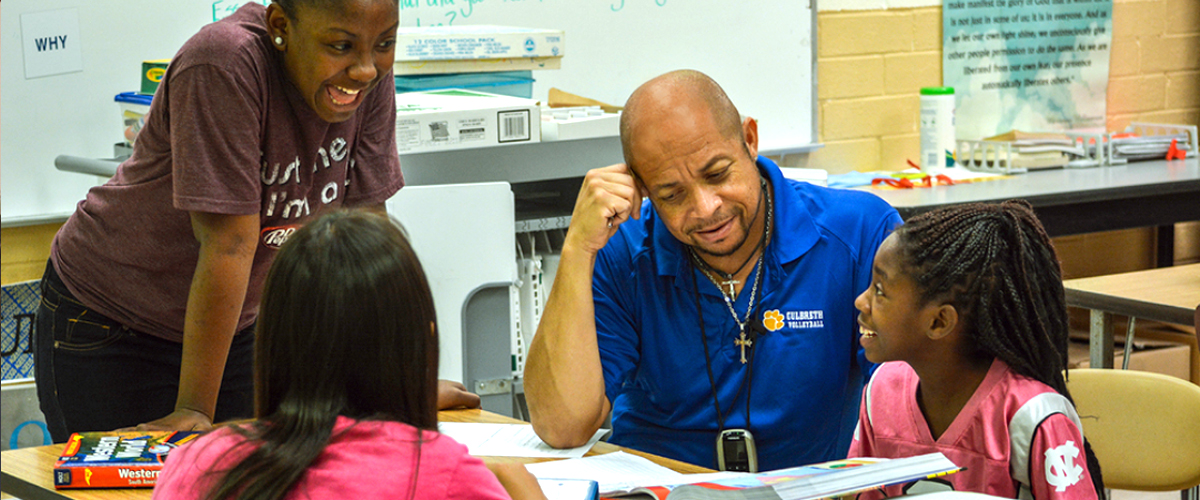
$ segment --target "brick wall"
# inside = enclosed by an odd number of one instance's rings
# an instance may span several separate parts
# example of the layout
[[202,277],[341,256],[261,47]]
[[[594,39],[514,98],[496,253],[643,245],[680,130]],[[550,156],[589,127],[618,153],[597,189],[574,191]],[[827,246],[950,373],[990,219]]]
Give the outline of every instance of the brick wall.
[[1113,8],[1113,46],[1108,93],[1108,129],[1121,130],[1132,121],[1151,121],[1171,123],[1200,124],[1200,0],[1115,0]]
[[[791,155],[784,159],[784,164],[827,169],[832,175],[855,170],[899,170],[907,167],[905,159],[918,160],[919,144],[918,112],[920,87],[941,85],[941,6],[863,11],[827,11],[818,13],[818,137],[826,146],[807,157]],[[1132,121],[1155,121],[1200,125],[1200,0],[1113,0],[1113,37],[1108,95],[1108,130],[1122,129]]]

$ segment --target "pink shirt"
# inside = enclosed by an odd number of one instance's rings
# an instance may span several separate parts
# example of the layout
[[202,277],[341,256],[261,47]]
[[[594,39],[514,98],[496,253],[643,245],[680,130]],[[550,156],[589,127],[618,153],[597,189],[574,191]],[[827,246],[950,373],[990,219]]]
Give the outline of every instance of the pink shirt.
[[[949,476],[886,488],[888,496],[948,490],[978,492],[1002,497],[1045,500],[1095,500],[1097,496],[1087,468],[1080,422],[1073,406],[1066,398],[1045,384],[1012,372],[1007,364],[997,359],[971,398],[944,433],[935,441],[917,401],[918,376],[905,362],[885,362],[876,371],[864,392],[859,421],[849,452],[850,456],[894,458],[941,452],[957,465],[967,469]],[[882,498],[878,491],[862,495],[862,499]]]
[[[412,500],[457,499],[509,499],[508,495],[495,477],[478,458],[468,455],[466,447],[439,433],[424,430],[418,463],[416,446],[417,428],[399,422],[357,421],[339,416],[330,442],[285,498],[290,499],[333,499],[408,498],[408,491],[415,491]],[[237,446],[247,440],[229,429],[219,429],[172,451],[153,491],[152,499],[203,499],[221,476],[208,471],[227,469],[251,453],[255,446]],[[417,472],[415,490],[412,482]]]

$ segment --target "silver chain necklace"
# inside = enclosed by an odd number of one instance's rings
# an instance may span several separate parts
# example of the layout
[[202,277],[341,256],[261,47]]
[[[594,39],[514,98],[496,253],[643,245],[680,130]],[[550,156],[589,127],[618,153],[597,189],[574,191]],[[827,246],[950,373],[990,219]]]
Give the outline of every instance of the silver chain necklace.
[[708,270],[709,266],[703,261],[691,246],[687,247],[692,257],[699,265],[701,271],[720,291],[729,312],[739,328],[739,337],[733,341],[741,350],[741,364],[747,363],[746,348],[752,346],[753,340],[746,337],[745,328],[754,309],[754,304],[763,272],[762,265],[766,251],[765,245],[771,234],[773,201],[766,187],[766,182],[764,178],[761,184],[763,188],[763,195],[767,198],[766,203],[767,211],[762,245],[763,249],[756,262],[751,272],[755,274],[748,306],[744,319],[739,319],[733,304],[733,288],[736,281],[730,280],[723,282],[731,288],[728,295],[722,287],[722,283]]
[[[760,280],[762,272],[761,271],[762,256],[760,255],[753,271],[756,275],[753,284],[749,303],[744,319],[739,319],[730,296],[721,291],[724,301],[732,317],[739,328],[739,337],[733,341],[740,349],[740,360],[742,364],[747,363],[746,352],[746,348],[752,346],[753,340],[747,338],[745,331],[745,326],[749,321],[754,308],[754,304],[756,293]],[[709,272],[702,269],[702,272],[719,288],[716,278],[712,276]]]

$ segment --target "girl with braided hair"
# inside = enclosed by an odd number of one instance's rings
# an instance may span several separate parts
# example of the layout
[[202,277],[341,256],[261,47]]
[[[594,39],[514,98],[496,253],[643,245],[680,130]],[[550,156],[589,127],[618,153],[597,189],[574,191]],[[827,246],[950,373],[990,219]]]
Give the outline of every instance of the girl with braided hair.
[[883,242],[875,256],[871,286],[856,299],[861,333],[860,342],[869,361],[880,363],[865,391],[849,456],[904,457],[940,451],[965,471],[940,478],[902,485],[864,495],[874,498],[949,489],[984,493],[1009,498],[1074,500],[1104,498],[1099,466],[1087,443],[1063,376],[1067,360],[1068,320],[1059,262],[1051,241],[1029,205],[1021,200],[996,204],[975,204],[935,210],[910,219]]

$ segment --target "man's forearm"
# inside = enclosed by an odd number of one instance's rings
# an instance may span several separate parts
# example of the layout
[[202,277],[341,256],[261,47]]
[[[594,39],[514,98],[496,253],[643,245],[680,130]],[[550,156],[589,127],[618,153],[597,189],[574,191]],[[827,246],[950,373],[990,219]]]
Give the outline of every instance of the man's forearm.
[[525,372],[525,389],[534,429],[542,439],[552,446],[563,448],[585,444],[607,417],[610,407],[607,399],[596,337],[592,285],[593,255],[565,247],[546,308],[531,346]]

